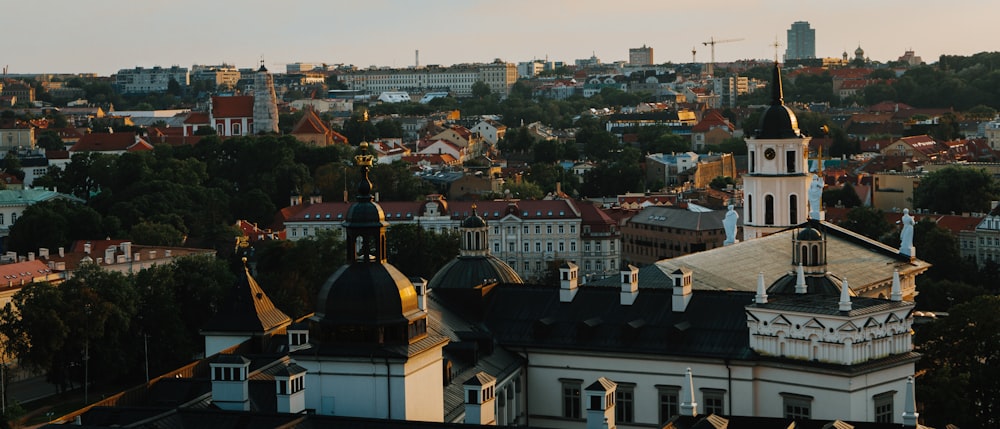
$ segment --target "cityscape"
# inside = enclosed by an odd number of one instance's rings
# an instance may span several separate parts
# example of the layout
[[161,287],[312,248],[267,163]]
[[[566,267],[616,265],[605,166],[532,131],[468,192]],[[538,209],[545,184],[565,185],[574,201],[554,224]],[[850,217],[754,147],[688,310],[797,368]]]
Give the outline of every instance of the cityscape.
[[1000,264],[1000,52],[928,52],[902,45],[890,56],[873,56],[864,39],[830,52],[831,29],[794,17],[765,45],[743,49],[747,35],[707,31],[681,55],[650,40],[576,58],[510,57],[484,46],[485,61],[440,63],[439,47],[416,48],[399,65],[267,58],[206,61],[198,53],[189,67],[144,51],[145,60],[105,72],[38,71],[24,63],[4,66],[0,83],[0,269],[9,283],[0,293],[0,394],[4,423],[14,428],[81,424],[90,427],[306,427],[347,425],[436,428],[470,425],[572,429],[740,427],[990,427],[998,425]]

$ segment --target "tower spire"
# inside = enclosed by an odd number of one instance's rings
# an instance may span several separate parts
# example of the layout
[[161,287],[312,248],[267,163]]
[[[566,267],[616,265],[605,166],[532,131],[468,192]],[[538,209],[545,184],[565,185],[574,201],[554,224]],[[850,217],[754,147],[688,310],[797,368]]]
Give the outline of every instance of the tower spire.
[[784,105],[783,98],[783,90],[781,81],[780,64],[776,60],[775,65],[772,74],[772,93],[771,106],[780,106]]

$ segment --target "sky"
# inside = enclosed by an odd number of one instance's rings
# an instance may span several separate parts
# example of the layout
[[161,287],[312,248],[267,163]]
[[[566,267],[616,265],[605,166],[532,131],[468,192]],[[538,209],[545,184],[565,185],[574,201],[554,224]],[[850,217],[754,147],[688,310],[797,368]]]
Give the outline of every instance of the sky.
[[963,55],[1000,51],[1000,0],[720,0],[712,1],[632,0],[619,2],[590,0],[374,0],[347,2],[335,0],[99,0],[91,1],[57,0],[49,2],[5,1],[0,62],[11,73],[95,73],[108,76],[123,68],[223,63],[256,68],[262,57],[270,70],[283,73],[285,64],[295,62],[401,67],[414,66],[418,50],[420,65],[490,62],[497,58],[514,63],[544,58],[568,63],[595,55],[604,63],[628,59],[628,48],[653,47],[655,62],[691,62],[694,47],[698,63],[710,61],[710,49],[703,41],[741,39],[715,45],[715,61],[724,62],[745,59],[774,59],[776,37],[783,54],[787,28],[795,21],[807,21],[816,32],[816,54],[820,57],[839,57],[845,50],[852,56],[859,44],[871,60],[894,61],[910,48],[927,63],[936,62],[940,55]]

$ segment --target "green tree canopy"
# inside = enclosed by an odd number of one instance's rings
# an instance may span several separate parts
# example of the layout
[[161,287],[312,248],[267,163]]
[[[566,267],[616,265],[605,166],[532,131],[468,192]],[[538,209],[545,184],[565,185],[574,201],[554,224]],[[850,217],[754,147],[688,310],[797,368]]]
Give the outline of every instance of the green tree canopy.
[[928,174],[920,180],[920,186],[914,190],[914,207],[926,209],[936,213],[951,213],[960,214],[964,212],[977,212],[984,213],[989,211],[991,201],[1000,199],[1000,186],[990,173],[983,169],[979,169],[968,167],[950,166]]

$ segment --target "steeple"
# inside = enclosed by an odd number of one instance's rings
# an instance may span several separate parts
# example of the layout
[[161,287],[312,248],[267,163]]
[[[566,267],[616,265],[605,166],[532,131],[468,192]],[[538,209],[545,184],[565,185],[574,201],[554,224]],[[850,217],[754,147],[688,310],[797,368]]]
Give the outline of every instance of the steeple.
[[772,72],[771,95],[771,99],[770,106],[761,118],[760,125],[756,137],[760,139],[780,139],[802,137],[797,124],[797,119],[795,115],[789,108],[784,105],[781,78],[780,64],[775,62],[775,66]]
[[767,296],[764,277],[764,273],[760,271],[758,275],[757,290],[755,301],[758,304],[766,304],[768,296]]
[[254,134],[269,133],[278,133],[278,116],[273,77],[268,71],[264,65],[263,59],[261,59],[261,65],[254,77],[254,91],[253,118],[252,129]]

